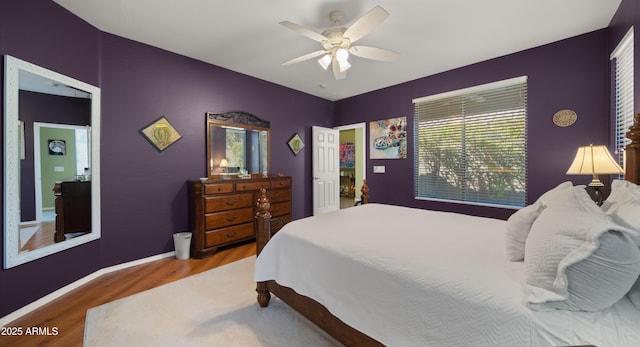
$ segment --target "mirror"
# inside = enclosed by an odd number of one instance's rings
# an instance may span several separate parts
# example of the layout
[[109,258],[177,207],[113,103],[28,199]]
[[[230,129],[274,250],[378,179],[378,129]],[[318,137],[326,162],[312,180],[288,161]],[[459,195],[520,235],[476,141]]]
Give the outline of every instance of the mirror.
[[100,160],[99,156],[100,132],[100,92],[99,88],[13,57],[5,55],[4,117],[4,268],[10,268],[100,238]]
[[207,144],[208,178],[230,176],[246,174],[257,174],[268,175],[270,171],[269,165],[270,123],[246,112],[235,111],[224,113],[207,113]]

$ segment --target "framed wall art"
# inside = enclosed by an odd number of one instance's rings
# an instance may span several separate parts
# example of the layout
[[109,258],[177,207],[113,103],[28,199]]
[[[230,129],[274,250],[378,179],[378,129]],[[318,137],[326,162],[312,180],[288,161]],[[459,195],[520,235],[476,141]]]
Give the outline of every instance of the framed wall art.
[[164,116],[162,116],[150,124],[139,131],[160,153],[182,137],[174,128]]
[[407,157],[407,146],[406,117],[397,117],[388,119],[370,122],[370,159],[401,159]]
[[296,133],[288,142],[288,144],[291,149],[295,155],[298,155],[300,151],[304,148],[305,145],[302,139],[298,133]]

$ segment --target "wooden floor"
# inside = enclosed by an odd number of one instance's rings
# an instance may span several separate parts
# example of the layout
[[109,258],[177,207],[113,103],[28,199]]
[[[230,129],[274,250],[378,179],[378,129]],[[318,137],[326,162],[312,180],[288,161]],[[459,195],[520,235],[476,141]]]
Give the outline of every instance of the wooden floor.
[[23,336],[27,329],[35,327],[41,333],[49,332],[52,336],[43,335],[14,337],[0,336],[0,346],[82,346],[86,311],[91,308],[146,290],[244,258],[255,255],[255,243],[251,242],[239,246],[219,251],[209,258],[199,259],[180,260],[173,258],[168,258],[105,274],[46,305],[6,325],[3,329],[10,327],[22,328]]

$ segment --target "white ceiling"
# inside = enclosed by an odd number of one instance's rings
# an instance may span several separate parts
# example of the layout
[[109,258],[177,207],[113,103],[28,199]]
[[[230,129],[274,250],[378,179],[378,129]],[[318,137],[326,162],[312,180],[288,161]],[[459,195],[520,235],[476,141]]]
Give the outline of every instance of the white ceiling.
[[[303,0],[239,0],[227,1],[205,0],[53,0],[58,4],[103,31],[144,43],[330,100],[337,100],[412,80],[607,27],[622,0],[341,0]],[[390,17],[357,43],[398,51],[402,57],[394,62],[379,62],[351,56],[347,79],[336,81],[330,70],[323,70],[315,59],[288,66],[280,66],[283,62],[319,49],[320,44],[278,24],[282,21],[290,21],[321,32],[330,25],[329,13],[337,9],[344,13],[343,25],[347,25],[376,5],[380,5],[390,13]]]

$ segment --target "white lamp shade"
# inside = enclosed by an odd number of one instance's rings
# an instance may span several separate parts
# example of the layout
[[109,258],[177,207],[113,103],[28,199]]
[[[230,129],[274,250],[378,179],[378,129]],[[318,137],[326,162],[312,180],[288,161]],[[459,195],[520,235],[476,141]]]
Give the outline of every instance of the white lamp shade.
[[228,160],[226,158],[222,158],[220,162],[219,167],[226,168],[224,167],[228,167],[229,163],[228,165]]
[[605,174],[618,174],[623,173],[622,169],[610,154],[605,145],[590,145],[579,147],[573,162],[567,171],[567,174],[585,175],[588,174],[592,175]]
[[332,61],[332,58],[330,54],[326,54],[318,60],[319,63],[325,70],[328,69],[328,68]]

